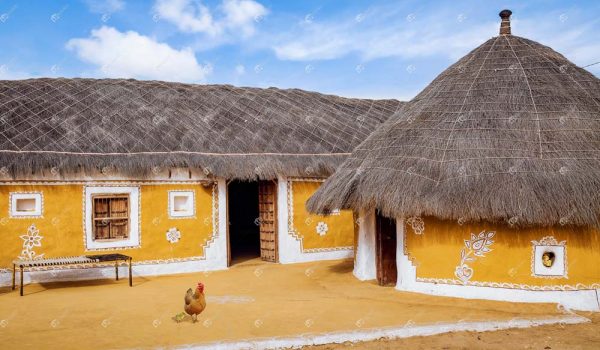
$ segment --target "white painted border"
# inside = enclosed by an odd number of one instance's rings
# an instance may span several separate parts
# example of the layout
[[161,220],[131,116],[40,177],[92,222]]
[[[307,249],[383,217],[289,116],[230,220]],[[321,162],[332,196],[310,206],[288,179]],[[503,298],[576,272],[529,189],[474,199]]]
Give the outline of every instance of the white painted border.
[[279,262],[283,264],[315,261],[324,260],[331,260],[353,258],[353,249],[347,249],[326,251],[310,252],[303,252],[301,242],[290,234],[288,204],[288,178],[279,175],[277,183],[278,189],[277,199],[278,221],[278,246]]
[[[9,217],[15,219],[43,218],[44,201],[42,192],[9,192]],[[35,211],[31,212],[23,212],[17,211],[17,199],[35,199]]]
[[[85,251],[93,251],[119,248],[124,249],[141,248],[141,224],[140,220],[141,192],[139,186],[84,186],[84,223]],[[92,194],[129,194],[129,207],[130,211],[129,215],[130,223],[130,230],[128,239],[106,242],[93,239],[92,208]]]
[[[196,217],[196,209],[195,190],[169,190],[168,193],[168,214],[170,219],[192,219]],[[192,202],[188,204],[188,209],[184,212],[176,212],[174,209],[174,198],[177,196],[185,196]]]
[[355,343],[383,339],[395,339],[419,336],[428,336],[452,332],[468,331],[473,332],[481,332],[520,328],[526,328],[544,325],[560,324],[562,325],[592,322],[585,317],[573,315],[563,316],[539,319],[526,319],[520,318],[504,321],[467,322],[443,323],[420,325],[409,325],[402,327],[392,327],[320,334],[305,334],[295,337],[284,337],[262,338],[228,342],[216,342],[201,344],[191,344],[175,347],[175,349],[197,350],[208,349],[218,350],[245,349],[254,349],[259,350],[266,349],[297,348],[307,346],[330,344],[339,344],[349,342]]
[[585,311],[600,311],[600,291],[595,289],[564,291],[545,291],[465,285],[458,285],[417,281],[416,268],[409,259],[404,250],[405,232],[404,220],[397,217],[397,263],[398,277],[396,289],[403,291],[417,292],[432,295],[470,299],[483,299],[514,302],[547,303],[555,303],[560,304],[569,309]]

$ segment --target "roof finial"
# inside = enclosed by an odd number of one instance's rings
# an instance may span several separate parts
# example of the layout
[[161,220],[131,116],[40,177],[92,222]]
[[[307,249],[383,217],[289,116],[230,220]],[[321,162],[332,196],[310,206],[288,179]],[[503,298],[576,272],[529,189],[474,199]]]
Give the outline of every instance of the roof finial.
[[500,12],[499,15],[501,18],[500,31],[500,35],[511,35],[510,17],[512,13],[512,11],[505,9]]

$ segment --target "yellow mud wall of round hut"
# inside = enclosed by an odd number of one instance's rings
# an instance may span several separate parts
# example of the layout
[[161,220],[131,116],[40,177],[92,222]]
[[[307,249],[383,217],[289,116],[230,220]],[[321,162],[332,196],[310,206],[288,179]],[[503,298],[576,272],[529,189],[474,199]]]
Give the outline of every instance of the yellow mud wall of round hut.
[[325,216],[312,214],[307,211],[305,206],[307,201],[316,191],[322,183],[321,181],[309,181],[295,180],[289,182],[289,192],[290,198],[288,198],[289,220],[289,228],[302,242],[303,250],[307,251],[316,250],[339,249],[352,249],[354,246],[354,241],[356,226],[352,211],[343,210],[338,213]]
[[[0,185],[0,244],[2,248],[0,255],[0,269],[12,267],[12,260],[18,259],[24,249],[24,241],[22,237],[27,233],[32,224],[38,232],[40,246],[32,246],[34,256],[52,257],[94,254],[120,253],[132,256],[134,262],[176,259],[203,256],[205,243],[213,236],[213,184],[206,186],[198,183],[174,184],[143,184],[127,183],[126,186],[140,186],[140,247],[120,249],[86,251],[84,244],[84,184],[62,184],[58,185],[36,184],[14,184]],[[23,218],[11,218],[9,199],[11,192],[40,192],[43,196],[43,210],[42,217]],[[168,211],[168,193],[173,190],[189,190],[195,192],[195,218],[170,219]],[[180,240],[175,243],[168,242],[166,232],[171,228],[176,228],[181,234]],[[87,184],[91,186],[112,186],[104,182],[100,184]]]
[[[429,217],[423,219],[424,228],[421,232],[417,226],[416,234],[410,222],[405,222],[405,252],[416,267],[417,278],[431,282],[467,284],[488,283],[501,283],[508,287],[540,289],[559,286],[566,289],[587,289],[600,288],[600,232],[594,229],[563,226],[544,228],[515,228],[503,224],[469,223],[460,224],[455,221],[444,221]],[[532,276],[533,241],[539,242],[545,237],[553,237],[559,244],[564,241],[566,249],[566,277]],[[480,240],[482,231],[485,238]],[[482,249],[482,241],[487,249]],[[472,242],[478,242],[474,248]],[[492,231],[494,236],[489,236]]]

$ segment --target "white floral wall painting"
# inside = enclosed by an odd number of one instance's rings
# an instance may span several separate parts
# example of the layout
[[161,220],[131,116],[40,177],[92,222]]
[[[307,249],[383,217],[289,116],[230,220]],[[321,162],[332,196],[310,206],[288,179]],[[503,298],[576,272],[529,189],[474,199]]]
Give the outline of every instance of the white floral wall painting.
[[327,233],[328,229],[328,225],[324,222],[319,222],[316,227],[316,231],[320,236],[324,236]]
[[568,278],[567,260],[566,241],[558,241],[552,236],[546,236],[538,241],[532,239],[531,274],[533,277],[544,278]]
[[181,234],[179,230],[178,229],[174,227],[175,228],[170,228],[166,233],[166,237],[167,241],[168,241],[173,244],[173,243],[177,243],[180,239],[181,238]]
[[424,222],[422,218],[417,216],[413,216],[415,217],[409,217],[406,221],[408,225],[410,225],[413,231],[416,235],[420,235],[424,234],[425,226]]
[[26,234],[19,236],[23,241],[23,249],[19,258],[21,260],[35,260],[43,258],[44,254],[38,254],[34,251],[34,247],[42,247],[41,240],[44,238],[40,234],[38,229],[36,227],[33,223],[28,229]]
[[476,235],[471,232],[471,238],[468,240],[464,240],[465,247],[461,251],[461,259],[459,264],[455,270],[455,275],[464,285],[472,278],[474,271],[472,267],[467,264],[476,260],[476,259],[485,257],[485,254],[491,251],[490,246],[495,242],[491,239],[495,236],[495,231],[485,231],[485,230]]

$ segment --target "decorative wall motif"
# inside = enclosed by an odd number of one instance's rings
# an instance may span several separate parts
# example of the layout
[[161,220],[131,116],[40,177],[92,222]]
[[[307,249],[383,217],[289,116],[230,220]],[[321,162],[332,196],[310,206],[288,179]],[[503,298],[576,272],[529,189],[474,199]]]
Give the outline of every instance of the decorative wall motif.
[[23,240],[23,249],[19,258],[21,260],[35,260],[43,258],[44,254],[38,254],[34,251],[34,247],[42,247],[41,241],[43,238],[39,233],[39,231],[33,223],[28,229],[26,234],[19,237]]
[[319,222],[316,227],[316,231],[320,236],[324,236],[327,232],[328,230],[328,226],[327,224],[323,222]]
[[417,216],[413,216],[415,217],[409,217],[406,221],[408,225],[410,225],[414,233],[418,235],[422,235],[424,233],[425,225],[425,224],[422,218]]
[[546,278],[568,278],[567,269],[567,262],[566,241],[559,242],[552,236],[545,236],[540,241],[532,240],[531,271],[533,277]]
[[491,238],[495,235],[495,231],[482,231],[477,236],[471,232],[471,239],[467,240],[464,240],[465,247],[461,251],[461,259],[459,264],[455,270],[455,275],[464,285],[470,280],[473,275],[473,269],[466,263],[475,261],[477,257],[484,258],[486,253],[492,250],[488,247],[495,242]]
[[171,243],[176,243],[180,240],[181,236],[181,234],[179,230],[177,228],[173,227],[174,228],[170,228],[166,233],[166,239]]
[[[329,252],[346,250],[350,250],[354,249],[354,246],[345,246],[322,248],[305,248],[304,245],[303,237],[295,227],[294,218],[294,182],[316,182],[321,183],[325,181],[325,179],[317,178],[288,178],[286,183],[287,191],[288,230],[288,234],[295,238],[300,243],[301,253],[312,253]],[[332,212],[330,216],[338,216],[342,214],[338,209],[337,209]],[[305,225],[312,225],[312,220],[310,217],[305,220]],[[327,226],[327,232],[330,228]],[[321,234],[317,230],[317,233]]]

